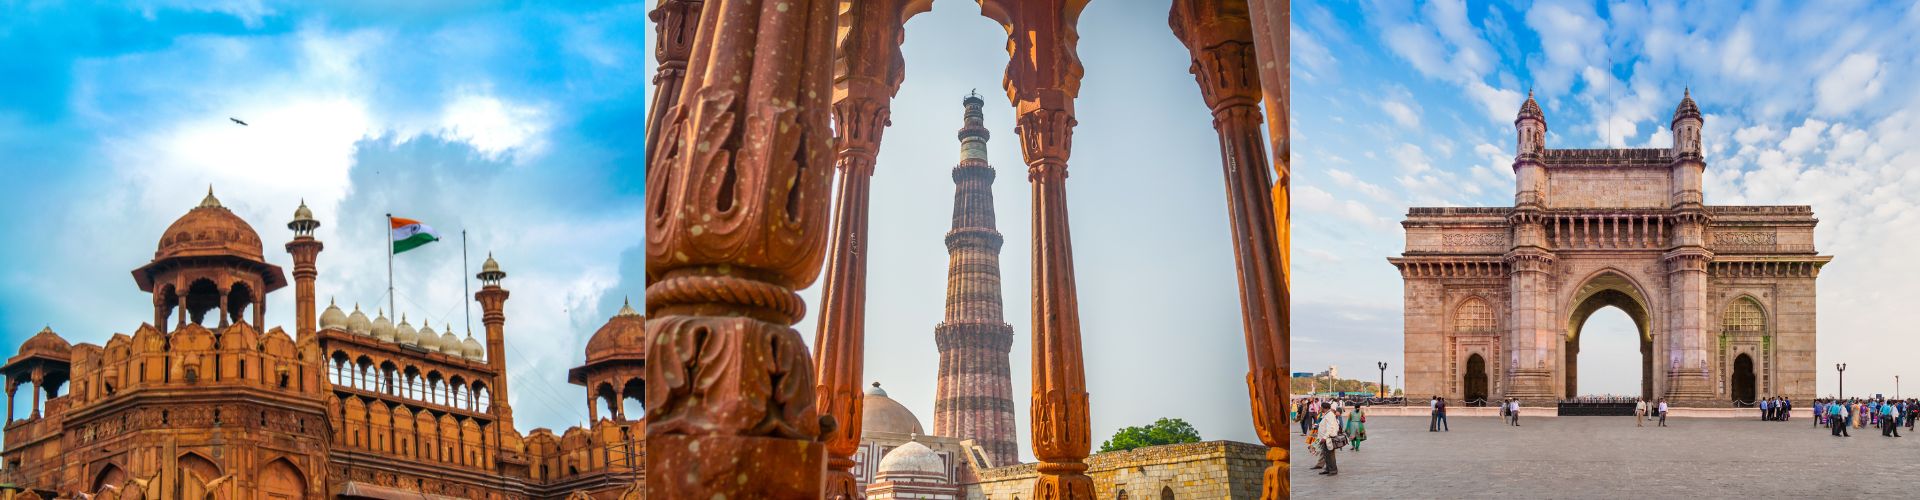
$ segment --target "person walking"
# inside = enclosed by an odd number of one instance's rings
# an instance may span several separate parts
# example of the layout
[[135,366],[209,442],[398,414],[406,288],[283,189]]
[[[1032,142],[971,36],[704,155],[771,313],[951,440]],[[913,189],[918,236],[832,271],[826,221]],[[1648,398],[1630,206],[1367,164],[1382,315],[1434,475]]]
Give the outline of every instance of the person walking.
[[1659,419],[1658,424],[1659,427],[1667,427],[1666,423],[1668,411],[1668,406],[1663,397],[1657,402],[1657,410]]
[[1450,432],[1447,419],[1447,401],[1445,397],[1437,398],[1436,411],[1437,420],[1440,431],[1445,432]]
[[1826,405],[1826,419],[1831,430],[1831,435],[1835,437],[1842,437],[1846,427],[1842,419],[1843,407],[1837,404],[1830,403]]
[[1646,419],[1647,409],[1647,403],[1644,398],[1636,401],[1635,407],[1636,427],[1644,427],[1644,423]]
[[1318,425],[1318,439],[1316,444],[1320,447],[1322,466],[1315,467],[1324,469],[1318,474],[1332,476],[1338,474],[1338,469],[1336,455],[1338,448],[1334,444],[1341,430],[1336,416],[1330,406],[1322,407],[1325,412]]
[[1356,405],[1350,415],[1347,416],[1345,427],[1345,432],[1347,435],[1353,451],[1360,451],[1359,447],[1361,442],[1367,439],[1365,424],[1365,413],[1362,406]]
[[1508,400],[1509,412],[1511,416],[1511,424],[1514,426],[1519,426],[1521,413],[1520,404],[1520,400],[1511,398]]

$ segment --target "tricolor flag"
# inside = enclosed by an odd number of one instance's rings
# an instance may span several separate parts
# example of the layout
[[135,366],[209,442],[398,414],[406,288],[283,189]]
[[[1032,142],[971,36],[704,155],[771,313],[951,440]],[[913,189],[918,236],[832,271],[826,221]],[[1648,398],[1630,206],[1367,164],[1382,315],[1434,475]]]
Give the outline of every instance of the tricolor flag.
[[415,220],[389,216],[391,225],[392,253],[397,254],[440,240],[436,232],[433,228]]

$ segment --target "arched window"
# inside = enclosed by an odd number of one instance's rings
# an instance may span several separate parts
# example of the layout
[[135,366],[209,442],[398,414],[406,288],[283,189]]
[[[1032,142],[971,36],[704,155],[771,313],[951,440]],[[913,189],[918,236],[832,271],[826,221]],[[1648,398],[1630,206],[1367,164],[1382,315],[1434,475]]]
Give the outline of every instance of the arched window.
[[1493,331],[1496,326],[1494,313],[1490,305],[1484,300],[1478,297],[1473,297],[1460,304],[1455,313],[1455,326],[1457,331],[1466,332],[1478,332]]
[[1723,332],[1728,335],[1764,335],[1766,331],[1766,317],[1759,304],[1749,297],[1743,297],[1733,301],[1727,308],[1723,317]]

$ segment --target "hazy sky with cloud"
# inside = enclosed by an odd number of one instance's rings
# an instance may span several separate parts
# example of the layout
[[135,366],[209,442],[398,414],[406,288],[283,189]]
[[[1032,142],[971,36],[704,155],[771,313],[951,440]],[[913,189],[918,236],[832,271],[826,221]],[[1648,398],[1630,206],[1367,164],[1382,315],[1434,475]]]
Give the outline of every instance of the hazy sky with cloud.
[[[399,308],[417,326],[463,330],[463,295],[460,232],[470,233],[474,269],[492,251],[508,273],[508,354],[515,408],[522,431],[584,422],[584,390],[565,383],[565,369],[582,362],[585,339],[617,309],[622,296],[641,294],[638,209],[643,186],[641,136],[646,98],[645,6],[592,2],[540,7],[513,2],[148,2],[13,3],[0,8],[0,147],[6,160],[0,163],[0,233],[16,243],[0,249],[0,337],[12,346],[48,324],[72,342],[99,342],[151,320],[151,299],[136,288],[127,272],[149,260],[161,232],[213,187],[221,201],[261,233],[268,261],[291,269],[285,224],[303,197],[321,221],[318,294],[371,312],[386,304],[385,213],[417,218],[439,229],[444,241],[398,256],[394,270]],[[289,287],[269,296],[268,324],[292,328],[293,291]]]
[[[1530,87],[1546,111],[1549,147],[1667,147],[1671,114],[1688,84],[1706,117],[1703,135],[1708,165],[1705,192],[1708,204],[1810,204],[1819,218],[1816,246],[1836,258],[1819,277],[1817,365],[1821,395],[1837,390],[1833,363],[1848,362],[1849,393],[1894,392],[1893,378],[1920,347],[1920,314],[1907,304],[1920,288],[1920,262],[1909,258],[1920,239],[1920,89],[1897,83],[1920,77],[1920,4],[1889,2],[1588,2],[1584,1],[1468,2],[1438,0],[1423,2],[1295,2],[1293,20],[1294,171],[1296,178],[1294,360],[1297,370],[1339,365],[1344,373],[1372,379],[1374,361],[1390,361],[1389,378],[1402,370],[1401,279],[1384,259],[1405,247],[1398,222],[1409,206],[1499,206],[1512,204],[1513,118]],[[1579,365],[1583,393],[1634,393],[1638,385],[1638,352],[1630,320],[1613,308],[1591,318]]]

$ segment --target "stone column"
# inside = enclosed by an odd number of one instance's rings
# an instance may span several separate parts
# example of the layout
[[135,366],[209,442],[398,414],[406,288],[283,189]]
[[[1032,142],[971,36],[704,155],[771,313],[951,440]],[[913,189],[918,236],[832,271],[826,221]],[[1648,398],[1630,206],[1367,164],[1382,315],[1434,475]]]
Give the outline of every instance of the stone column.
[[1712,399],[1716,389],[1709,361],[1708,348],[1712,343],[1709,329],[1711,312],[1707,306],[1707,268],[1714,255],[1704,247],[1704,231],[1709,218],[1698,204],[1681,209],[1675,217],[1674,246],[1664,256],[1668,269],[1667,358],[1660,361],[1665,364],[1667,384],[1663,395],[1671,401],[1695,401]]
[[819,275],[827,241],[833,150],[830,122],[836,2],[825,0],[710,0],[704,3],[678,105],[662,120],[663,143],[647,168],[647,339],[646,394],[647,498],[655,499],[766,498],[819,498],[823,492],[826,452],[813,379],[815,366],[801,337],[790,327],[804,316],[805,306],[796,290],[810,286]]
[[1552,273],[1556,258],[1544,245],[1539,209],[1531,204],[1522,204],[1507,218],[1513,228],[1515,246],[1503,257],[1509,266],[1511,320],[1508,338],[1509,366],[1506,396],[1526,400],[1554,399],[1561,389],[1555,387],[1554,364],[1559,342],[1553,288]]
[[862,496],[851,470],[860,439],[863,395],[861,388],[864,357],[864,310],[870,182],[885,129],[890,125],[890,103],[904,77],[899,46],[906,13],[905,0],[874,0],[845,5],[839,17],[832,107],[837,170],[840,174],[821,299],[819,324],[816,332],[817,372],[816,403],[823,418],[832,417],[835,429],[826,436],[828,460],[824,499],[856,499]]
[[653,81],[655,92],[646,124],[646,150],[650,155],[657,152],[665,137],[663,123],[672,108],[678,105],[686,71],[687,63],[700,22],[704,0],[658,0],[657,7],[648,14],[656,28],[655,51],[657,69]]
[[10,375],[6,380],[7,412],[7,418],[6,422],[9,424],[15,420],[15,396],[18,384],[13,379]]
[[[1191,66],[1218,133],[1227,188],[1230,218],[1249,363],[1248,385],[1252,399],[1256,430],[1265,445],[1280,450],[1265,479],[1271,483],[1283,483],[1287,432],[1287,402],[1285,397],[1273,398],[1275,390],[1283,391],[1289,375],[1272,369],[1273,345],[1284,344],[1289,308],[1282,246],[1274,229],[1279,226],[1268,197],[1274,191],[1261,134],[1261,75],[1246,0],[1175,0],[1169,17],[1174,33],[1190,51]],[[1263,498],[1285,498],[1285,484],[1271,484],[1263,489]]]
[[1290,498],[1287,409],[1290,399],[1290,130],[1289,124],[1290,0],[1250,2],[1249,15],[1268,121],[1268,137],[1276,176],[1272,193],[1274,230],[1278,253],[1280,281],[1277,337],[1256,346],[1254,337],[1248,337],[1250,369],[1248,382],[1255,410],[1254,426],[1263,443],[1270,447],[1267,456],[1271,463],[1264,473],[1263,500],[1276,500]]
[[1086,393],[1065,186],[1075,117],[1073,105],[1083,71],[1076,54],[1077,35],[1074,23],[1087,0],[981,0],[982,12],[1007,27],[1010,62],[1003,82],[1017,113],[1017,125],[1032,186],[1032,270],[1033,360],[1031,423],[1038,475],[1032,497],[1043,499],[1092,499],[1094,494],[1092,479],[1084,474],[1090,446],[1088,397]]

